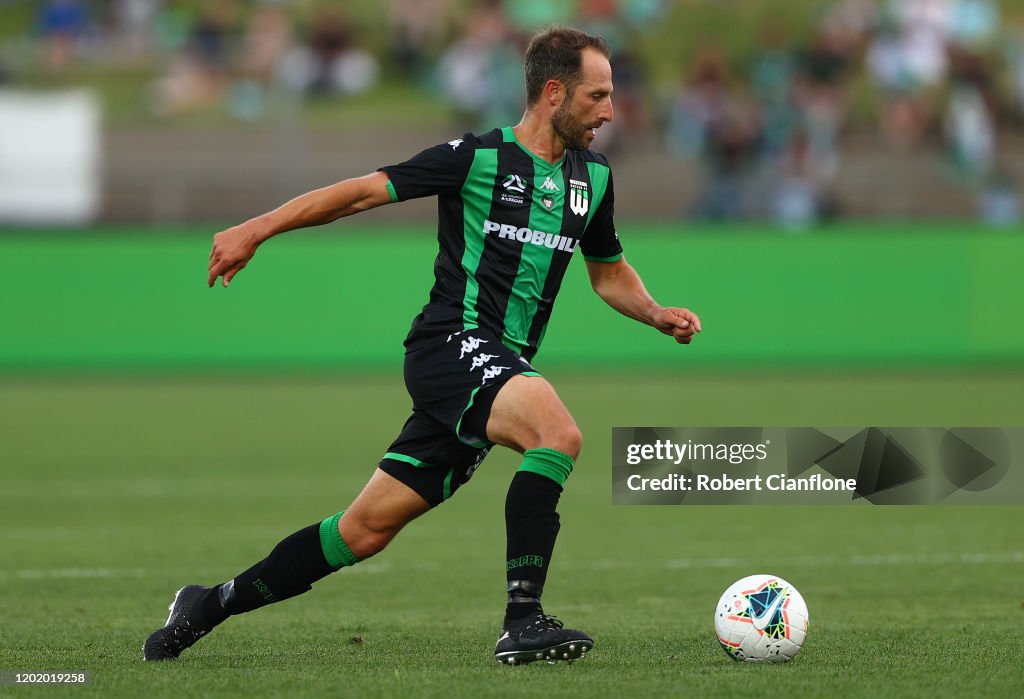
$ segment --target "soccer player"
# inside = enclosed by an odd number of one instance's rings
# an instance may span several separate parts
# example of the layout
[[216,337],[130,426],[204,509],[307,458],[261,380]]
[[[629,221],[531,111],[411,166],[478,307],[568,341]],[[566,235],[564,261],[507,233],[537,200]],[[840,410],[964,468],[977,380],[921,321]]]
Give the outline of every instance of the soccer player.
[[698,317],[687,309],[661,307],[649,296],[635,270],[625,261],[613,221],[613,183],[607,159],[588,149],[599,127],[613,118],[609,48],[602,38],[558,26],[535,35],[526,52],[527,107],[520,124],[479,135],[468,134],[428,149],[407,161],[300,196],[273,211],[216,234],[210,256],[208,285],[220,278],[225,288],[268,238],[290,230],[322,224],[379,206],[416,197],[437,196],[439,253],[434,263],[435,283],[406,340],[404,375],[415,408],[363,490],[347,509],[287,536],[261,561],[232,579],[211,588],[190,584],[176,593],[166,625],[152,633],[143,646],[145,660],[173,659],[226,619],[306,592],[318,579],[379,553],[407,523],[448,499],[469,480],[495,443],[516,450],[524,457],[510,484],[505,505],[507,536],[507,606],[494,656],[503,663],[578,659],[595,645],[591,637],[544,613],[540,602],[560,522],[556,505],[581,449],[581,433],[551,384],[530,364],[543,337],[566,268],[577,247],[583,251],[593,289],[614,309],[686,344],[702,329]]

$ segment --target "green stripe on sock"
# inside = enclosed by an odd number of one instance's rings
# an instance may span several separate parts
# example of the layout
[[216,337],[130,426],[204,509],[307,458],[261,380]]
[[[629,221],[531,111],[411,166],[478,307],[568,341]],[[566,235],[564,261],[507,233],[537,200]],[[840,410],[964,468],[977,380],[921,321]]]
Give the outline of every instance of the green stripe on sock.
[[328,564],[335,570],[358,563],[361,559],[354,555],[343,540],[338,529],[338,522],[345,511],[342,511],[322,521],[319,528],[320,541],[323,553]]
[[549,478],[563,486],[572,471],[574,463],[573,458],[556,450],[540,448],[524,451],[524,459],[518,470],[532,472]]

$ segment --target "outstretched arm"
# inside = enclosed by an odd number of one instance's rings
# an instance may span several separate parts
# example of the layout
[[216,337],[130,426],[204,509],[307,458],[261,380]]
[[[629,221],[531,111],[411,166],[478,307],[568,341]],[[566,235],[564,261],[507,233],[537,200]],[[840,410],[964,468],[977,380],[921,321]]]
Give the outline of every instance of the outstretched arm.
[[701,332],[701,325],[698,316],[685,308],[663,307],[657,304],[646,290],[638,274],[624,259],[620,258],[614,262],[587,261],[587,267],[593,289],[604,301],[624,315],[649,325],[663,333],[674,337],[678,343],[689,344],[695,332]]
[[212,287],[220,276],[226,288],[234,276],[245,267],[261,244],[272,236],[295,229],[320,225],[391,202],[387,187],[389,176],[381,171],[361,177],[348,179],[327,187],[306,193],[267,213],[216,234],[210,256],[208,286]]

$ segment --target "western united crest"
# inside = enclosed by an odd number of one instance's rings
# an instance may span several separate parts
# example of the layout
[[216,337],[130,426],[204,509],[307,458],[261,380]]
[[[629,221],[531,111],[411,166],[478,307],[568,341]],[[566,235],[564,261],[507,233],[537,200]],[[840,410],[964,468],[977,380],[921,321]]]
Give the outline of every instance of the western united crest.
[[572,213],[579,216],[583,216],[587,214],[589,210],[589,183],[570,178],[569,201],[570,209]]

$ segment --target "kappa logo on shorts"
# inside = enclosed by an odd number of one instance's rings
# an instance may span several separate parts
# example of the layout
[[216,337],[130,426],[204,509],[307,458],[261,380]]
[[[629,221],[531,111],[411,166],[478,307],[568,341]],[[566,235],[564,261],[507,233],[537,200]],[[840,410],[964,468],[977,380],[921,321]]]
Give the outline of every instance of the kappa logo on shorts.
[[483,353],[472,358],[472,365],[470,369],[471,372],[478,368],[482,367],[485,364],[493,359],[498,357],[498,355],[494,355]]
[[479,348],[481,344],[485,344],[489,342],[472,336],[461,341],[461,351],[459,359],[463,359],[466,355],[474,352]]
[[496,366],[494,367],[489,367],[485,368],[482,381],[485,382],[491,379],[495,378],[503,373],[503,371],[512,369],[510,367]]

